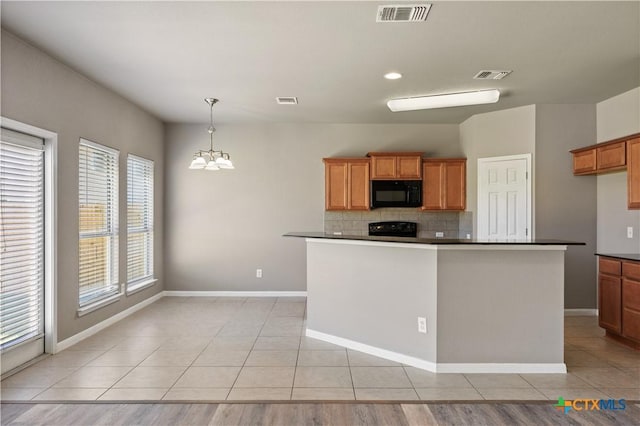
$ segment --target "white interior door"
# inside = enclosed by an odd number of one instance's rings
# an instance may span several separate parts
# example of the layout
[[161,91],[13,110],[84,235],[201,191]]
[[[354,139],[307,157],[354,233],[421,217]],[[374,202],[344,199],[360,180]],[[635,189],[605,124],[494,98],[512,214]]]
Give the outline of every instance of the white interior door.
[[0,350],[1,372],[4,373],[44,353],[44,279],[45,271],[44,234],[45,228],[44,143],[41,139],[2,128],[0,143]]
[[531,188],[529,179],[531,158],[530,154],[518,156],[499,157],[478,159],[478,239],[500,239],[523,240],[531,238]]

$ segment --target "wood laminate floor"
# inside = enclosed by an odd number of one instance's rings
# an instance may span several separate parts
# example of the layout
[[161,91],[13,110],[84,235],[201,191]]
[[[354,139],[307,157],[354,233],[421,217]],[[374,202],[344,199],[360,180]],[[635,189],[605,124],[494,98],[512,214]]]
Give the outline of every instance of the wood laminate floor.
[[60,425],[224,425],[390,425],[398,426],[409,425],[453,425],[457,426],[472,425],[635,425],[640,424],[640,407],[631,403],[622,411],[572,411],[566,414],[557,410],[551,403],[473,403],[423,404],[380,403],[289,403],[283,404],[261,403],[216,404],[196,403],[53,403],[47,404],[25,403],[8,403],[1,406],[1,425],[55,426]]

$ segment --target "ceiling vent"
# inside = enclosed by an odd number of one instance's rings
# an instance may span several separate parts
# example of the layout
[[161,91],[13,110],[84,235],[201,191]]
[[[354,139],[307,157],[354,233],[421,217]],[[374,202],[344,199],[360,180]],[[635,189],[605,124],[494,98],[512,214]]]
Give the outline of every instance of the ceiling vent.
[[475,75],[472,79],[489,80],[498,80],[502,79],[508,75],[513,71],[510,70],[482,70]]
[[298,102],[297,97],[276,97],[277,104],[284,105],[294,105],[298,104]]
[[378,7],[376,22],[421,22],[426,21],[431,5],[431,4],[422,3],[422,4],[390,5],[384,5]]

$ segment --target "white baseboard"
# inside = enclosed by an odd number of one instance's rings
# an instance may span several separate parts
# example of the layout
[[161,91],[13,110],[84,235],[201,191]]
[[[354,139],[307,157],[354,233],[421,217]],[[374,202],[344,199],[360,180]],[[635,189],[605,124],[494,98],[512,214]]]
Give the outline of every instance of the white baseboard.
[[408,365],[428,371],[436,373],[514,373],[518,374],[539,373],[566,373],[567,369],[565,363],[436,363],[360,343],[355,341],[316,331],[306,328],[306,336],[362,352],[385,359]]
[[565,309],[564,311],[564,315],[567,316],[598,316],[598,309]]
[[306,336],[362,352],[375,356],[429,371],[436,372],[436,364],[432,362],[413,357],[361,343],[351,340],[323,333],[307,328],[306,331]]
[[164,296],[164,292],[159,292],[153,296],[109,318],[62,341],[58,342],[54,347],[54,353],[56,353],[66,349],[95,334],[104,329],[125,318],[139,310],[162,298]]
[[307,291],[164,291],[164,296],[185,297],[307,297]]
[[539,373],[552,374],[567,374],[566,364],[562,363],[437,363],[435,372],[440,373],[462,373],[466,374],[477,373],[492,373],[535,374]]

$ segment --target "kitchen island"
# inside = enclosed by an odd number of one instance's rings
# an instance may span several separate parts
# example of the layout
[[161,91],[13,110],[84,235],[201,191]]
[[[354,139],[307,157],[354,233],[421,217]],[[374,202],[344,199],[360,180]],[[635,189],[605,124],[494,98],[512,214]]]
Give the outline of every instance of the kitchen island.
[[[434,240],[413,238],[352,236],[317,233],[289,233],[284,236],[305,238],[307,249],[307,336],[434,372],[461,373],[565,373],[564,354],[564,252],[568,246],[581,243],[557,240],[519,241]],[[418,330],[422,318],[423,330]]]

